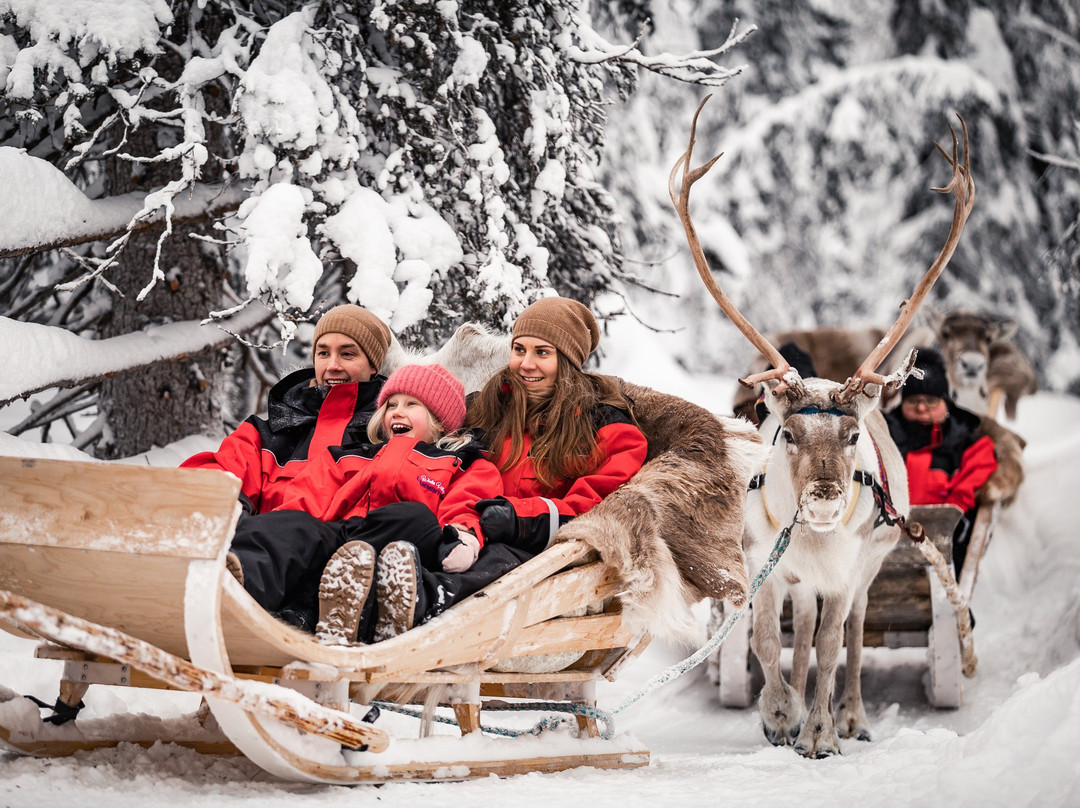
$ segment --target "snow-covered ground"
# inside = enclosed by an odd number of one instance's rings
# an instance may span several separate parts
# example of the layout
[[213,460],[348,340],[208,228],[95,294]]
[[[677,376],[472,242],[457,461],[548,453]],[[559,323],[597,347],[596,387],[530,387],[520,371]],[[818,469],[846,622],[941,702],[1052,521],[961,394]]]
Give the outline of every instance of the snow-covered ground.
[[[1016,423],[1006,423],[1026,438],[1026,480],[1017,504],[1002,514],[973,598],[977,676],[965,682],[964,706],[952,712],[930,708],[922,689],[926,653],[917,649],[867,651],[863,690],[874,736],[872,742],[842,741],[843,756],[813,762],[766,743],[756,711],[722,709],[702,665],[619,714],[615,731],[629,732],[652,751],[652,764],[645,769],[614,771],[578,770],[562,773],[444,784],[392,784],[377,788],[314,786],[276,781],[245,759],[213,759],[176,747],[121,748],[50,760],[0,755],[0,807],[106,805],[112,808],[166,804],[290,806],[423,805],[427,808],[467,805],[588,805],[592,808],[624,808],[628,805],[817,806],[1080,806],[1080,583],[1080,535],[1067,501],[1080,490],[1080,399],[1042,393],[1022,401]],[[604,370],[677,394],[721,412],[729,407],[734,380],[693,377],[666,363],[661,340],[628,331],[608,335]],[[0,636],[0,684],[50,700],[56,696],[56,664],[33,661],[33,643],[4,634]],[[138,711],[172,714],[194,708],[193,696],[96,687],[87,696],[89,714]],[[612,708],[638,691],[652,676],[691,653],[655,642],[615,683],[600,686],[600,707]],[[156,456],[164,464],[176,463],[175,451]]]

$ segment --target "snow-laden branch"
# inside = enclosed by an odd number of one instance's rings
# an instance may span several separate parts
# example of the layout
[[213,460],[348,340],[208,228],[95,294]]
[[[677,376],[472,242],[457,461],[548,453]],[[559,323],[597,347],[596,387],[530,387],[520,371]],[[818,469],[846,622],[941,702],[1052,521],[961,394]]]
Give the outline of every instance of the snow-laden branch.
[[[146,229],[160,222],[163,213],[147,215],[132,226],[132,219],[147,207],[147,193],[137,192],[100,199],[90,199],[60,171],[47,162],[12,147],[0,147],[0,186],[8,188],[35,188],[34,194],[5,194],[0,197],[0,220],[5,223],[0,233],[0,258],[6,258],[111,238],[126,232]],[[217,216],[237,208],[247,194],[241,187],[195,183],[189,192],[172,197],[174,222],[195,221]]]
[[664,53],[653,56],[646,56],[636,47],[641,36],[630,45],[616,45],[609,42],[588,25],[579,24],[578,31],[580,46],[567,47],[567,55],[573,60],[583,64],[596,64],[604,62],[625,62],[637,65],[655,73],[684,82],[706,86],[722,86],[732,77],[742,72],[743,67],[725,68],[713,61],[718,57],[722,56],[741,43],[756,30],[756,26],[750,25],[741,32],[737,31],[738,23],[736,19],[724,43],[715,48],[679,54]]
[[235,334],[247,332],[269,321],[274,313],[257,306],[249,306],[231,319],[205,324],[199,321],[187,321],[149,327],[140,331],[101,340],[82,338],[62,328],[18,321],[0,316],[0,344],[19,347],[9,353],[0,387],[0,406],[41,391],[56,387],[66,388],[163,361],[179,359],[233,341]]

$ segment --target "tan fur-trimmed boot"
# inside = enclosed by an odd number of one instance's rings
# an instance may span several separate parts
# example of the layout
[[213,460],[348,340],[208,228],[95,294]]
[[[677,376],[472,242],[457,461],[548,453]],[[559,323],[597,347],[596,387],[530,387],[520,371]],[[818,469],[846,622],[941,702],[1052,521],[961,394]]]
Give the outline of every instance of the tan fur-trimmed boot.
[[389,544],[379,553],[375,574],[375,586],[378,615],[376,621],[374,640],[379,642],[406,632],[414,626],[419,582],[419,560],[417,547],[408,541],[397,541]]
[[325,644],[350,644],[356,641],[359,623],[365,602],[371,589],[375,562],[375,552],[370,544],[360,541],[353,541],[345,544],[336,551],[324,568],[319,587],[319,620],[316,631],[319,641]]

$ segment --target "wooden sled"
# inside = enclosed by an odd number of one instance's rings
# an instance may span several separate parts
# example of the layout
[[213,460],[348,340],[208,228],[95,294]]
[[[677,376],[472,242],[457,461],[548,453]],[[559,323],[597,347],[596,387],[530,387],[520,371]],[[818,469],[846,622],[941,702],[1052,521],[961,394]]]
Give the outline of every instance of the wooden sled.
[[[35,703],[0,686],[0,749],[50,757],[120,743],[176,742],[209,753],[242,753],[271,774],[290,780],[348,784],[402,780],[451,780],[579,767],[619,768],[647,766],[650,752],[627,733],[605,740],[594,716],[576,715],[577,735],[560,730],[538,737],[487,737],[480,733],[481,710],[522,699],[595,707],[595,686],[645,649],[648,636],[631,636],[621,621],[616,580],[582,541],[556,545],[442,615],[396,638],[369,646],[328,646],[265,613],[225,569],[224,559],[239,513],[237,480],[220,472],[50,460],[0,458],[0,626],[15,634],[42,639],[35,656],[62,662],[58,706],[76,706],[90,685],[179,689],[202,694],[214,720],[158,723],[156,732],[128,731],[124,720],[73,721],[57,726],[43,720]],[[438,704],[450,707],[463,735],[396,736],[360,719],[375,699],[426,705],[428,719]]]
[[[903,536],[884,561],[868,592],[868,604],[864,627],[864,647],[927,647],[928,673],[925,682],[927,699],[933,707],[958,708],[962,701],[962,677],[961,650],[955,611],[936,572],[910,539]],[[720,701],[725,707],[749,707],[763,679],[750,649],[752,617],[748,614],[737,622],[720,648],[711,668],[713,678],[718,684]],[[919,522],[951,567],[953,532],[962,515],[959,509],[948,505],[911,507],[910,520]],[[793,647],[790,601],[785,604],[781,626],[781,636],[786,647]],[[722,615],[712,618],[716,626]]]

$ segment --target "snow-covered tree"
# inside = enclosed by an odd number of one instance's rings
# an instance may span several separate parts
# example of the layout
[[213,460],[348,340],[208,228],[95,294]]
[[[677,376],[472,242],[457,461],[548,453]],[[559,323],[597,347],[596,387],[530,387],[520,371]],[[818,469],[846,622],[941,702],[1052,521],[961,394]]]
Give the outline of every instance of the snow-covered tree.
[[[607,106],[633,93],[640,68],[687,82],[722,85],[731,74],[716,61],[739,37],[710,52],[647,58],[634,40],[616,45],[594,29],[588,4],[575,0],[536,3],[471,0],[300,3],[287,0],[106,0],[73,4],[63,0],[0,0],[0,168],[9,180],[40,177],[42,211],[16,217],[0,243],[8,268],[0,296],[3,314],[105,340],[177,320],[222,319],[228,331],[260,327],[249,343],[290,342],[299,324],[348,299],[382,316],[405,343],[433,344],[466,319],[503,327],[534,297],[551,288],[589,303],[622,268],[615,205],[595,176],[604,146]],[[188,434],[220,429],[222,389],[233,390],[225,420],[241,419],[261,398],[261,387],[304,350],[266,355],[237,344],[224,348],[220,332],[211,330],[205,348],[118,375],[97,388],[95,378],[63,378],[75,388],[43,405],[15,431],[52,422],[100,399],[98,423],[75,440],[106,456],[125,456]],[[633,30],[645,22],[640,3],[604,10],[604,21]],[[251,369],[252,385],[239,369],[227,385],[220,376],[224,363]]]
[[[1068,167],[1080,147],[1076,101],[1080,96],[1080,16],[1072,3],[918,2],[853,6],[828,0],[797,4],[759,0],[668,0],[672,12],[660,14],[648,46],[658,48],[709,40],[736,15],[759,28],[737,51],[747,70],[704,109],[699,129],[699,155],[725,152],[706,180],[695,186],[692,209],[702,242],[720,282],[762,330],[830,325],[888,325],[945,238],[952,204],[928,190],[948,179],[948,169],[931,142],[950,147],[948,127],[960,113],[970,127],[972,164],[979,195],[959,250],[933,292],[932,308],[977,308],[1018,319],[1020,344],[1040,369],[1043,383],[1057,389],[1080,389],[1080,294],[1075,246],[1080,174]],[[723,318],[691,268],[661,175],[685,147],[692,111],[701,97],[660,86],[646,77],[641,91],[613,114],[605,180],[633,226],[623,233],[626,253],[658,265],[646,284],[679,294],[677,323],[688,331],[682,354],[686,363],[733,375],[742,372],[753,349]],[[645,295],[634,296],[639,311]]]

